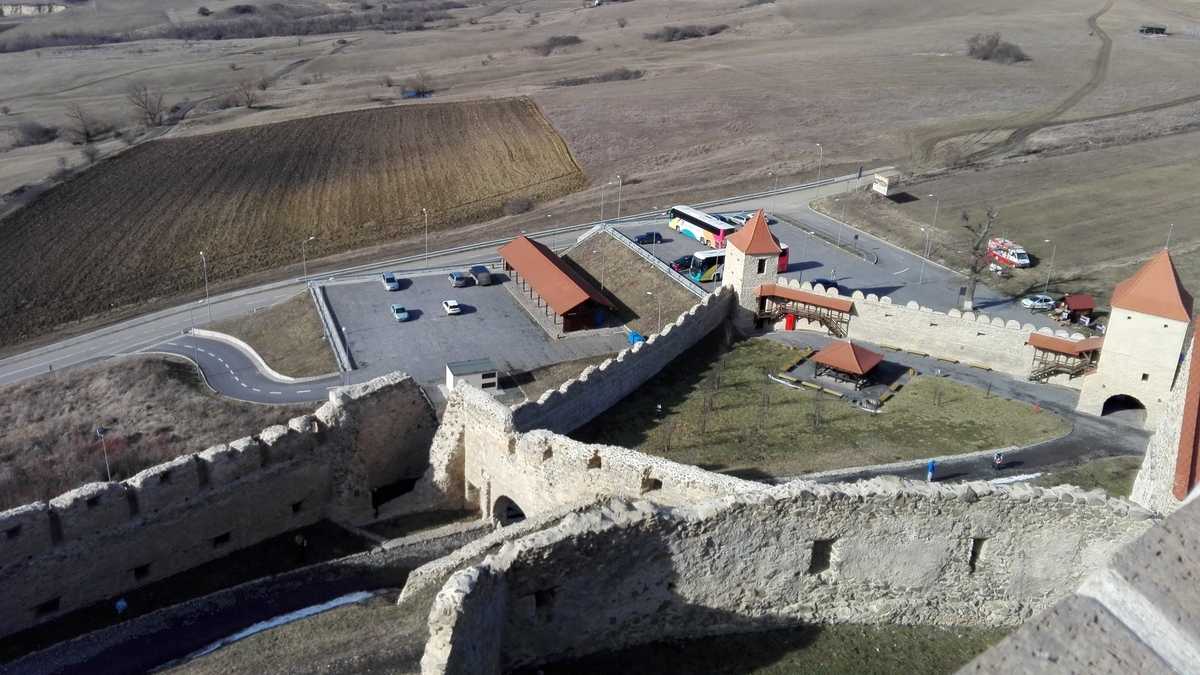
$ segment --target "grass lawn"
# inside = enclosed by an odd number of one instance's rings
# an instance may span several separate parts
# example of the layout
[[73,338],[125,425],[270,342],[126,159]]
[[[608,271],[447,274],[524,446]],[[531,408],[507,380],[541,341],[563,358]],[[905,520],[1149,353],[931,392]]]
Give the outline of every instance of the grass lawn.
[[687,291],[633,251],[610,236],[601,234],[594,236],[570,251],[564,256],[593,283],[615,301],[622,319],[629,327],[646,335],[655,333],[701,300]]
[[831,397],[794,389],[767,380],[765,373],[779,371],[794,361],[797,350],[765,339],[742,340],[723,353],[715,335],[698,344],[628,397],[572,435],[584,441],[623,445],[679,462],[751,477],[758,475],[781,476],[968,452],[1010,445],[1023,445],[1062,435],[1070,429],[1065,421],[1050,412],[1034,411],[1031,405],[989,396],[983,391],[941,378],[918,376],[885,404],[883,414],[870,414]]
[[522,674],[581,675],[620,673],[627,675],[669,675],[699,673],[715,675],[794,675],[806,673],[828,675],[912,673],[930,674],[952,673],[1007,635],[1009,628],[950,628],[915,626],[826,625],[802,627],[758,633],[709,637],[702,640],[665,642],[636,647],[619,652],[589,656],[573,661],[517,671]]
[[1115,497],[1128,497],[1131,493],[1134,480],[1142,464],[1143,457],[1135,455],[1100,458],[1081,465],[1048,472],[1032,482],[1036,485],[1047,487],[1063,484],[1071,484],[1087,490],[1098,488]]
[[320,318],[308,291],[304,291],[283,302],[252,314],[214,324],[210,329],[234,336],[251,345],[271,368],[282,374],[293,377],[317,376],[337,372],[335,357],[326,340]]
[[577,376],[589,365],[598,365],[614,355],[608,354],[558,363],[528,371],[514,376],[520,389],[529,400],[536,401],[545,392],[558,387],[564,382]]

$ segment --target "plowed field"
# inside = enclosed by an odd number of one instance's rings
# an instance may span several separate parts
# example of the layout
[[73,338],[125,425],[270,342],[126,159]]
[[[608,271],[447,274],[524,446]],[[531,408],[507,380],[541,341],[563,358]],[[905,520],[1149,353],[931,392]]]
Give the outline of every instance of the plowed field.
[[471,102],[414,105],[328,115],[189,138],[163,140],[136,147],[59,186],[0,223],[0,344],[11,344],[42,334],[61,324],[150,299],[203,287],[200,250],[206,253],[210,283],[300,262],[302,240],[316,236],[307,246],[308,259],[423,232],[422,206],[428,209],[431,231],[500,215],[505,203],[516,198],[548,199],[582,187],[585,177],[564,142],[528,98]]

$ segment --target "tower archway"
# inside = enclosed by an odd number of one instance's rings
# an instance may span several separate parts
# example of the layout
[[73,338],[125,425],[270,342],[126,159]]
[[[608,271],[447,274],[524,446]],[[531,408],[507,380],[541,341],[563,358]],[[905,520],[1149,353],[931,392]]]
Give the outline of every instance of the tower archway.
[[1106,399],[1102,407],[1101,415],[1114,417],[1138,424],[1144,424],[1146,417],[1146,409],[1144,404],[1135,397],[1125,394],[1117,394]]
[[492,510],[493,520],[503,527],[523,521],[526,517],[525,513],[516,502],[506,496],[499,496],[495,502]]

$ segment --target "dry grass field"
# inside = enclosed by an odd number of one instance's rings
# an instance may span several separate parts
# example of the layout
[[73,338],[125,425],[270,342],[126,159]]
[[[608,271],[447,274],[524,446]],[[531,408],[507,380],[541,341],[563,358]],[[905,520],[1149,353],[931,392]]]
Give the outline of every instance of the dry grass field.
[[37,500],[50,498],[82,484],[106,479],[103,450],[93,431],[99,425],[110,429],[106,437],[113,480],[122,480],[156,463],[253,433],[302,413],[307,407],[268,406],[235,402],[214,395],[203,383],[193,366],[184,362],[145,357],[106,361],[99,365],[48,374],[21,384],[0,386],[0,510]]
[[277,372],[292,377],[311,377],[338,372],[336,360],[324,334],[324,329],[311,296],[307,290],[274,306],[243,316],[214,324],[209,329],[227,334],[242,340],[254,348],[268,365]]
[[[1045,284],[1052,254],[1054,262],[1048,290],[1055,292],[1089,292],[1106,302],[1115,283],[1133,274],[1142,263],[1166,244],[1172,223],[1171,250],[1185,287],[1200,292],[1200,227],[1193,216],[1200,208],[1200,174],[1195,170],[1200,157],[1200,133],[1194,132],[1153,140],[1010,163],[975,171],[961,171],[904,186],[917,200],[899,204],[865,192],[845,199],[845,216],[848,222],[914,251],[920,250],[921,227],[932,227],[936,200],[930,194],[940,197],[937,227],[933,234],[935,258],[957,269],[967,268],[968,235],[961,225],[961,213],[966,208],[975,219],[990,205],[999,211],[995,234],[1012,239],[1025,246],[1037,264],[1015,272],[1012,280],[988,282],[1014,293],[1041,291]],[[826,199],[813,206],[840,218],[843,204]]]
[[530,100],[519,98],[465,103],[438,103],[335,114],[188,138],[163,140],[135,147],[49,192],[0,223],[0,258],[11,262],[0,270],[0,344],[22,341],[61,324],[122,306],[203,286],[201,250],[207,255],[207,274],[211,284],[300,261],[302,240],[315,235],[307,250],[310,258],[387,241],[422,230],[422,209],[428,209],[430,228],[441,229],[498,215],[512,199],[548,199],[580,187],[585,179],[568,149]]

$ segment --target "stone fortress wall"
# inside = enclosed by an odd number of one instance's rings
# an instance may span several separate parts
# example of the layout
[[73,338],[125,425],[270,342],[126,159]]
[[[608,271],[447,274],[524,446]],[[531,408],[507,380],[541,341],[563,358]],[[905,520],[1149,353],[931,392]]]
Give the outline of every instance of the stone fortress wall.
[[1194,341],[1189,347],[1183,363],[1188,365],[1181,369],[1162,414],[1148,443],[1144,459],[1133,486],[1131,500],[1157,513],[1170,514],[1183,503],[1174,493],[1180,445],[1189,392],[1197,386],[1192,380],[1200,368],[1200,361],[1194,361],[1197,356]]
[[357,524],[373,518],[371,491],[402,476],[416,476],[426,464],[436,421],[420,387],[406,375],[393,374],[368,383],[332,391],[329,401],[312,414],[294,418],[285,426],[272,426],[255,435],[167,461],[120,482],[87,484],[46,502],[36,502],[0,513],[0,587],[6,589],[0,602],[0,634],[6,635],[132,589],[176,574],[268,538],[328,518]]
[[728,288],[720,288],[703,299],[657,333],[596,366],[588,366],[576,377],[565,382],[556,389],[545,392],[539,399],[516,406],[513,410],[513,425],[520,430],[546,429],[560,433],[568,433],[589,421],[629,394],[728,318],[735,296]]
[[957,625],[1015,625],[1076,588],[1086,573],[1103,565],[1112,552],[1152,525],[1150,513],[1127,502],[1071,487],[993,486],[985,482],[943,486],[880,478],[858,484],[822,485],[802,481],[670,508],[642,500],[619,499],[563,518],[558,525],[511,542],[479,564],[454,573],[439,592],[429,618],[429,638],[422,663],[424,673],[490,673],[658,640],[757,630],[800,623],[848,622]]
[[[854,291],[850,298],[854,304],[847,337],[938,358],[991,369],[1021,379],[1029,376],[1035,348],[1025,343],[1033,332],[1074,340],[1084,339],[1082,334],[1047,328],[1036,328],[1031,324],[991,317],[982,312],[962,312],[956,309],[937,311],[910,301],[904,305],[893,304],[891,297]],[[822,285],[781,278],[774,282],[778,285],[835,297],[842,297],[835,288],[825,289]],[[1059,375],[1047,381],[1077,389],[1081,387],[1081,380]],[[822,332],[828,331],[816,322],[797,319],[797,328]],[[776,329],[783,330],[783,321],[776,323]]]

